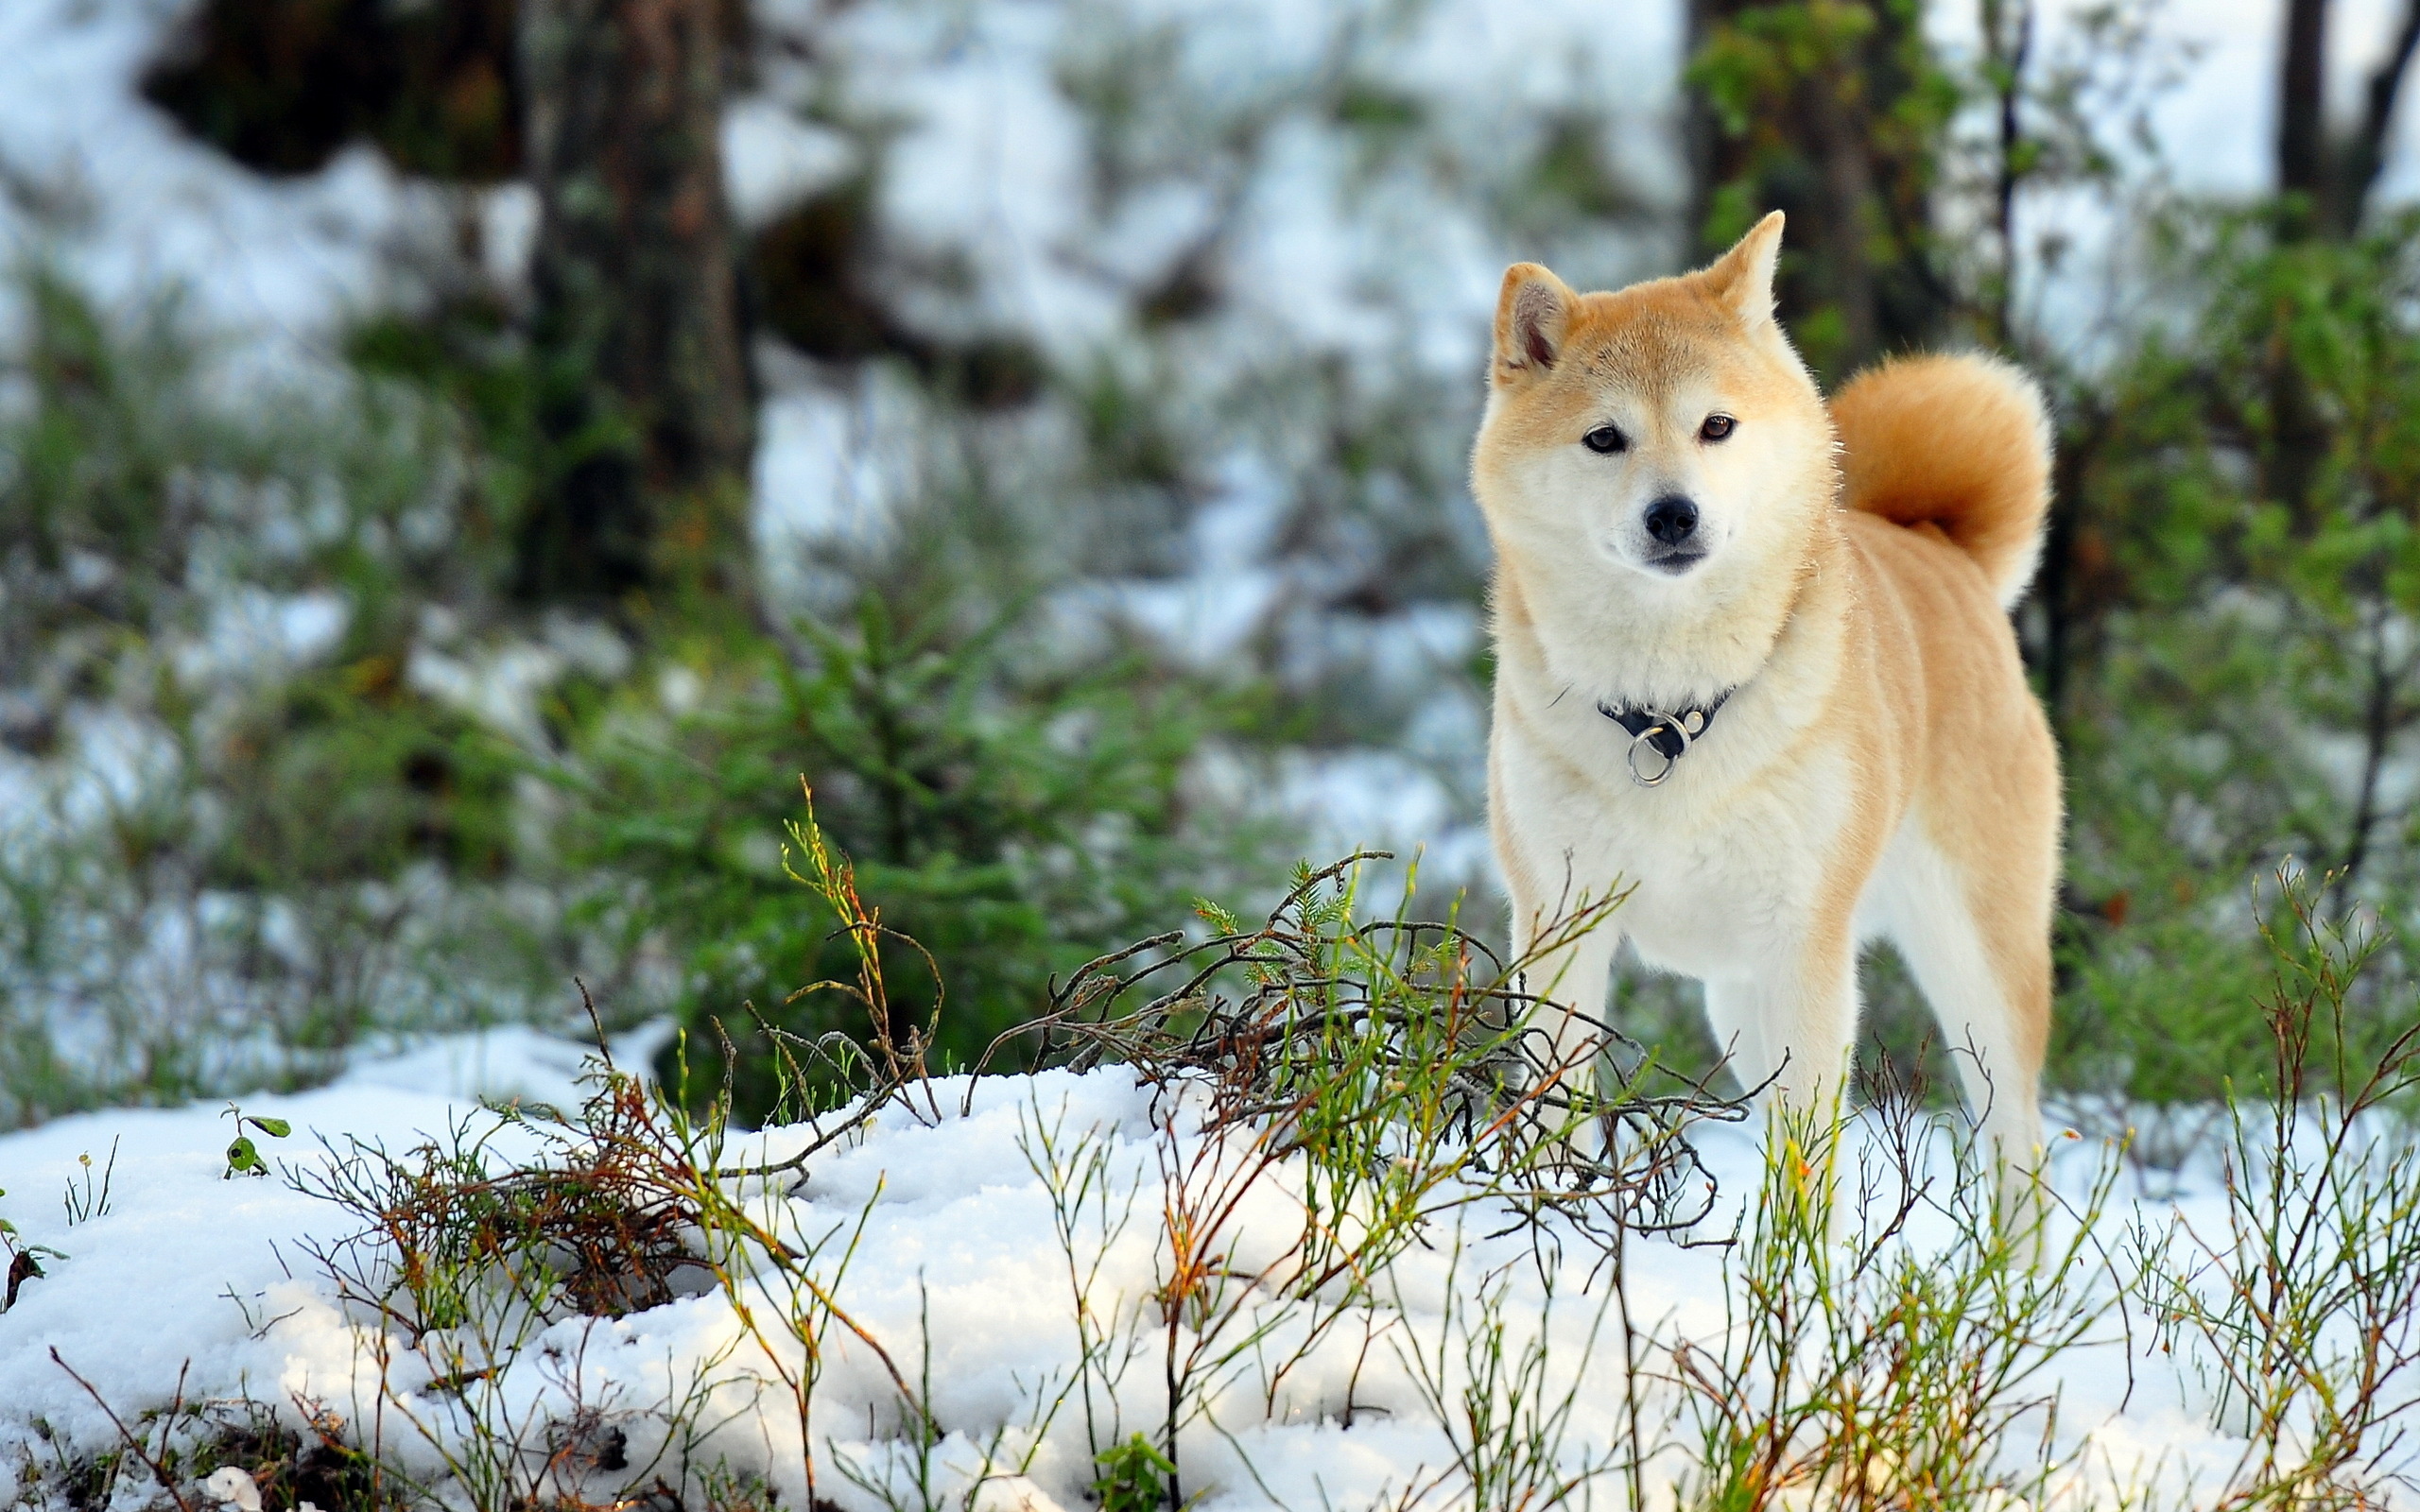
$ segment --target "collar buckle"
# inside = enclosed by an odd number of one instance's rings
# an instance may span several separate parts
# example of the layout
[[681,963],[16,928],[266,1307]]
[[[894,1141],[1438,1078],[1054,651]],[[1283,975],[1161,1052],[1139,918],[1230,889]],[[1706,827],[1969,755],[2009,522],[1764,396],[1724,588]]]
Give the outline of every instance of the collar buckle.
[[[1599,713],[1623,729],[1630,736],[1625,761],[1635,785],[1650,789],[1665,782],[1710,724],[1715,713],[1730,695],[1726,692],[1705,706],[1668,712],[1648,704],[1619,710],[1601,702],[1597,705]],[[1642,748],[1649,754],[1643,765]]]

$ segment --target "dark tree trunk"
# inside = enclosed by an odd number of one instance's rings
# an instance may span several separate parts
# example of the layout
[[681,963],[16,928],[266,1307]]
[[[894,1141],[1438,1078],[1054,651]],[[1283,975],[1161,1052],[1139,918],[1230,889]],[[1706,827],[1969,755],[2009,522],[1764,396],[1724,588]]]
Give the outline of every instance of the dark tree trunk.
[[1874,253],[1876,194],[1875,152],[1862,122],[1835,77],[1819,76],[1800,85],[1798,112],[1809,131],[1808,142],[1814,150],[1822,210],[1812,227],[1808,249],[1821,260],[1824,291],[1840,318],[1841,351],[1834,365],[1842,373],[1871,362],[1885,351],[1885,315],[1879,301]]
[[630,609],[663,595],[700,593],[748,601],[745,530],[753,412],[738,309],[734,241],[725,213],[718,135],[728,43],[720,0],[524,0],[520,36],[528,169],[543,209],[533,265],[532,348],[539,366],[541,426],[550,455],[518,542],[516,589],[526,600]]
[[2404,16],[2388,55],[2372,73],[2365,94],[2363,117],[2343,156],[2338,196],[2341,207],[2340,232],[2348,235],[2358,230],[2385,163],[2386,148],[2400,91],[2416,48],[2420,50],[2420,0],[2408,0]]
[[[2281,202],[2276,222],[2278,235],[2289,241],[2304,241],[2322,235],[2338,222],[2329,141],[2325,116],[2326,21],[2330,0],[2287,0],[2278,94],[2277,190]],[[2304,374],[2281,340],[2273,344],[2267,380],[2274,430],[2262,462],[2264,490],[2286,506],[2300,528],[2309,527],[2315,479],[2330,443],[2327,427],[2312,398]]]
[[2348,237],[2358,233],[2383,166],[2400,91],[2420,39],[2420,0],[2407,0],[2395,37],[2366,82],[2361,118],[2343,135],[2331,131],[2325,113],[2327,92],[2325,52],[2329,0],[2287,0],[2279,89],[2276,182],[2278,194],[2295,200],[2280,226],[2289,238]]
[[[2390,49],[2367,80],[2363,114],[2347,136],[2331,132],[2325,117],[2326,83],[2325,45],[2330,0],[2287,0],[2279,88],[2276,183],[2281,204],[2276,223],[2278,236],[2290,243],[2358,235],[2381,170],[2399,93],[2415,47],[2420,45],[2420,0],[2406,0],[2404,18]],[[2318,506],[2312,492],[2333,439],[2330,424],[2312,396],[2307,377],[2280,340],[2267,378],[2274,436],[2262,460],[2265,487],[2304,528],[2312,525]]]
[[[1710,256],[1766,210],[1783,209],[1790,219],[1777,292],[1782,310],[1814,366],[1837,377],[1887,352],[1941,340],[1955,302],[1931,264],[1930,209],[1935,133],[1910,124],[1905,105],[1923,114],[1926,61],[1918,8],[1902,0],[1869,0],[1873,27],[1844,56],[1825,57],[1804,68],[1790,47],[1765,44],[1806,0],[1689,0],[1689,47],[1700,67],[1687,115],[1696,253]],[[1745,128],[1730,130],[1704,93],[1717,74],[1737,78],[1750,73],[1763,93],[1732,102]],[[1707,66],[1725,52],[1759,57],[1751,70]]]
[[[1749,157],[1744,138],[1728,133],[1703,88],[1691,87],[1684,90],[1683,113],[1684,148],[1689,174],[1690,196],[1683,239],[1683,259],[1694,265],[1706,261],[1727,247],[1720,234],[1717,199],[1721,187],[1747,175]],[[1720,0],[1687,0],[1685,58],[1695,60],[1703,55],[1717,26],[1741,7]]]
[[1993,80],[1997,151],[1994,176],[1993,226],[2000,261],[1982,293],[1987,339],[2005,350],[2014,350],[2014,305],[2018,259],[2017,196],[2023,176],[2026,141],[2024,108],[2036,17],[2033,0],[1981,0],[1980,12],[1986,61]]
[[2278,95],[2277,187],[2280,195],[2303,198],[2303,215],[2296,217],[2308,229],[2325,217],[2329,187],[2328,148],[2325,116],[2326,21],[2330,0],[2288,0]]

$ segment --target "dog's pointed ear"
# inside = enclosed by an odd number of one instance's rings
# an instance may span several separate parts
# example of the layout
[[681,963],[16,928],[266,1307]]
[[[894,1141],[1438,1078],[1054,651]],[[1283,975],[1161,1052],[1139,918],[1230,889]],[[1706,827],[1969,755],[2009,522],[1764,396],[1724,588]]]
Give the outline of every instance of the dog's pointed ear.
[[1772,211],[1702,274],[1710,292],[1732,306],[1743,323],[1753,329],[1768,324],[1775,318],[1773,285],[1785,221],[1783,212]]
[[1534,376],[1553,368],[1562,351],[1576,296],[1555,274],[1540,265],[1520,262],[1508,268],[1502,284],[1495,325],[1493,381],[1499,386],[1524,376]]

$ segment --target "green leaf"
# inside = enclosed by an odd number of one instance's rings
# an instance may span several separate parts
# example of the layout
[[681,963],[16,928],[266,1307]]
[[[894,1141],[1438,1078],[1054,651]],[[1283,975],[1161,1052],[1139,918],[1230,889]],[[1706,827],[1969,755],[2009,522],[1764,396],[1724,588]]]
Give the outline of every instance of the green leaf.
[[285,1138],[291,1134],[291,1124],[285,1120],[268,1117],[248,1116],[243,1120],[269,1136],[276,1138]]
[[1093,1488],[1101,1512],[1152,1512],[1167,1496],[1167,1477],[1175,1472],[1177,1467],[1139,1432],[1132,1439],[1096,1454],[1096,1463],[1102,1468]]
[[254,1143],[250,1137],[238,1136],[227,1148],[226,1157],[230,1172],[255,1172],[266,1169]]

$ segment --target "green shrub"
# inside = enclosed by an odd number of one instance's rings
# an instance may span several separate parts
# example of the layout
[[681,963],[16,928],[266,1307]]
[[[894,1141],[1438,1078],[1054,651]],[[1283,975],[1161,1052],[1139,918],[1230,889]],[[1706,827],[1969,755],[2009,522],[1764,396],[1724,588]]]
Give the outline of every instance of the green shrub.
[[2330,909],[2408,922],[2420,891],[2414,807],[2395,774],[2420,718],[2420,654],[2409,634],[2420,591],[2420,263],[2410,220],[2354,243],[2281,240],[2261,214],[2175,215],[2167,226],[2176,318],[2151,333],[2104,385],[2074,396],[2063,567],[2046,590],[2063,625],[2047,670],[2069,759],[2072,878],[2098,905],[2071,932],[2058,1075],[2069,1082],[2154,1102],[2214,1101],[2230,1068],[2259,1057],[2265,1031],[2245,1006],[2265,967],[2249,914],[2255,885],[2288,859],[2332,879]]
[[1098,1453],[1095,1460],[1102,1469],[1093,1486],[1101,1512],[1152,1512],[1167,1500],[1168,1477],[1176,1471],[1176,1466],[1139,1432],[1127,1440]]
[[[747,1116],[762,1115],[778,1092],[766,1029],[810,1037],[834,1029],[864,1033],[863,1011],[829,995],[799,993],[814,982],[850,976],[853,953],[830,906],[786,878],[778,837],[809,791],[817,821],[855,861],[860,893],[887,927],[917,938],[948,986],[938,1047],[942,1060],[970,1061],[1000,1030],[1038,1010],[1049,980],[1161,919],[1181,915],[1198,889],[1258,872],[1251,832],[1207,836],[1191,822],[1183,799],[1182,768],[1202,737],[1231,716],[1216,698],[1147,681],[1139,667],[1115,664],[1063,680],[1021,681],[1006,670],[1014,624],[959,640],[899,618],[873,593],[859,597],[853,635],[803,622],[804,655],[766,641],[718,642],[698,709],[674,717],[625,693],[562,774],[575,794],[569,857],[608,880],[582,918],[621,931],[629,951],[654,937],[669,949],[681,973],[676,1008],[699,1043],[715,1044],[717,1024],[746,1051],[735,1073],[736,1100]],[[910,961],[888,984],[895,1030],[924,1022],[936,1004],[933,972]]]

